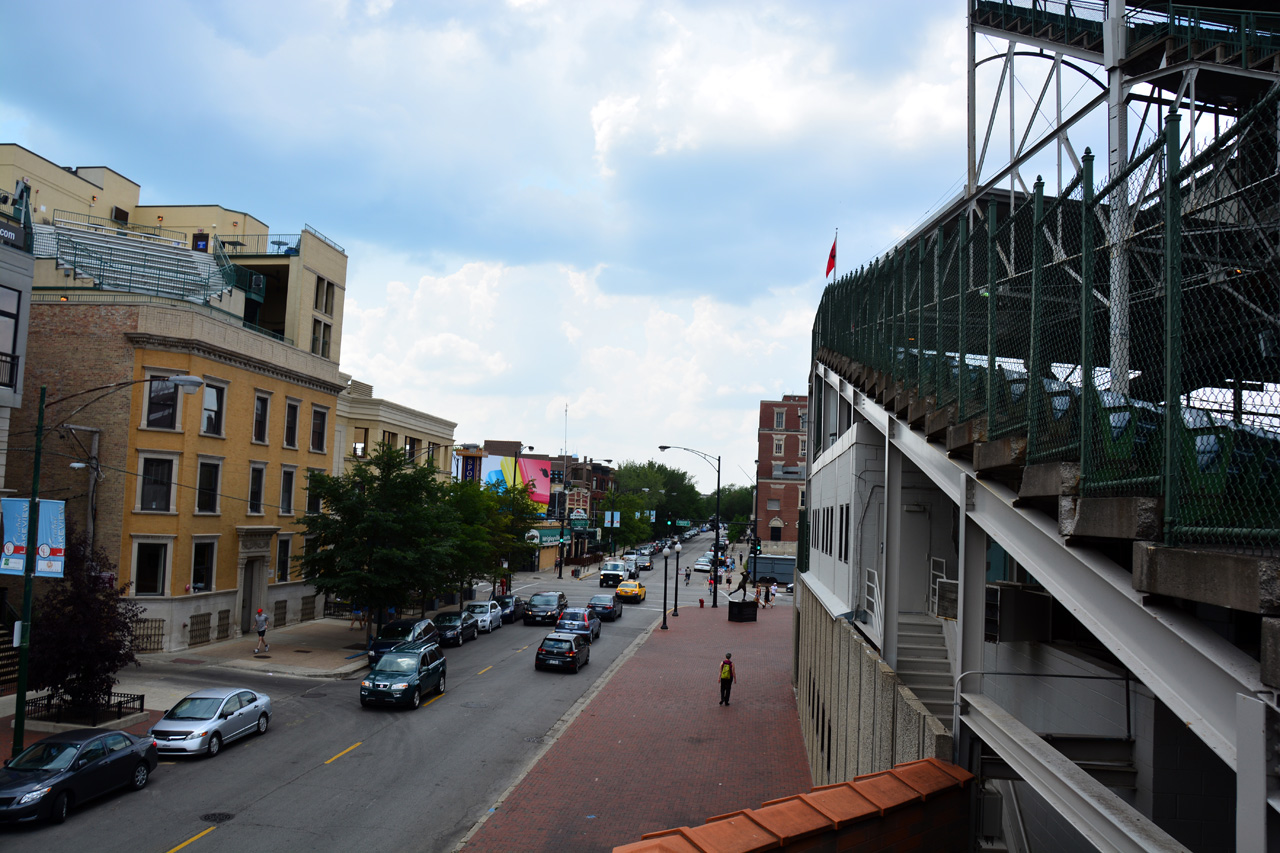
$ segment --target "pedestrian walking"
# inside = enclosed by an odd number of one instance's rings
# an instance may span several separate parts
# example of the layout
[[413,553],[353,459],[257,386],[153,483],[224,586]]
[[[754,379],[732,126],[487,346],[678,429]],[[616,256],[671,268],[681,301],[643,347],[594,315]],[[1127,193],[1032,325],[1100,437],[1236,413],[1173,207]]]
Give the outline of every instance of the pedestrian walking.
[[731,658],[731,653],[727,652],[720,666],[720,693],[721,695],[720,704],[726,706],[730,704],[730,695],[733,684],[736,683],[736,670]]
[[254,618],[256,628],[258,636],[258,642],[254,654],[258,654],[264,651],[269,651],[269,645],[265,640],[265,634],[270,621],[269,617],[265,614],[262,608],[259,608]]
[[775,605],[778,594],[778,587],[776,582],[771,584],[769,589],[768,606],[772,607]]
[[365,625],[364,614],[362,608],[353,606],[351,612],[351,622],[349,626],[349,630],[355,629],[357,627],[364,629]]
[[690,583],[692,570],[688,567],[686,567],[685,574],[685,584],[687,587]]
[[754,588],[754,604],[759,607],[761,603],[761,586],[757,583]]

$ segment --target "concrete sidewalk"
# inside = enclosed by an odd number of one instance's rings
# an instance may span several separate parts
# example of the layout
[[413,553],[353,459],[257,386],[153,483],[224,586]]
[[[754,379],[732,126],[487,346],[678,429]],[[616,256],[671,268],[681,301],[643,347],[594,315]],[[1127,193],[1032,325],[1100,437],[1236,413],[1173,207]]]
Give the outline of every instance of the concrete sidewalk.
[[[678,826],[702,824],[709,817],[759,805],[767,800],[809,791],[812,785],[791,685],[793,609],[790,596],[781,596],[777,607],[759,612],[756,623],[730,623],[723,596],[718,609],[682,605],[679,617],[668,617],[669,631],[655,629],[637,639],[597,688],[565,716],[552,742],[459,847],[467,853],[557,853],[604,850],[639,840],[642,834]],[[719,706],[718,668],[726,650],[733,653],[738,678],[729,707]],[[573,677],[557,673],[544,673],[545,678]]]

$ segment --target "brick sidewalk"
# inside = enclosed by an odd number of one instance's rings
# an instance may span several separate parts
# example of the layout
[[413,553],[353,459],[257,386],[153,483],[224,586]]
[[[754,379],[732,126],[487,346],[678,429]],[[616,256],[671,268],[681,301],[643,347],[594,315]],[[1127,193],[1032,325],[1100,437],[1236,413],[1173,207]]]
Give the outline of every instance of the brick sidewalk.
[[[667,631],[654,630],[463,847],[466,853],[601,851],[638,840],[643,833],[705,822],[706,818],[758,805],[767,800],[810,791],[811,783],[791,682],[793,608],[784,605],[760,613],[756,623],[729,623],[723,597],[719,609],[683,606]],[[719,707],[718,667],[726,650],[732,652],[738,676],[730,707]]]

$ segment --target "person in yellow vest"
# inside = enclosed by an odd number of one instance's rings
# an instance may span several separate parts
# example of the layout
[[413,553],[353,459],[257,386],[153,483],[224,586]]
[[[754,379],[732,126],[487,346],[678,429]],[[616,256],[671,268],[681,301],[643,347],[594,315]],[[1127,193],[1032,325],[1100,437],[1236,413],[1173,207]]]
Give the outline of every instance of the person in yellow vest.
[[732,654],[727,651],[721,664],[720,669],[720,687],[721,697],[720,704],[726,706],[730,704],[729,700],[732,687],[736,680],[736,670],[731,660]]

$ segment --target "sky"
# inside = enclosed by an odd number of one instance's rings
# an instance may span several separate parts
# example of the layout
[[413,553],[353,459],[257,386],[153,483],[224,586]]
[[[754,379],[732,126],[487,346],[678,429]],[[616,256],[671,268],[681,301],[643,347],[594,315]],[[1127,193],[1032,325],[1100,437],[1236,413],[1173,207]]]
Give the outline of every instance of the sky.
[[713,465],[659,445],[686,446],[721,458],[724,484],[752,482],[760,401],[805,393],[811,330],[831,244],[839,228],[837,276],[883,253],[961,186],[965,160],[965,4],[956,0],[914,2],[555,2],[551,0],[451,3],[360,0],[81,3],[45,0],[6,7],[6,85],[0,88],[0,135],[64,166],[108,166],[142,185],[142,204],[215,204],[249,212],[280,233],[297,233],[307,223],[344,247],[349,258],[340,369],[373,387],[375,395],[457,422],[456,441],[520,440],[540,453],[568,453],[618,462],[656,460],[688,471],[706,492],[716,485]]

